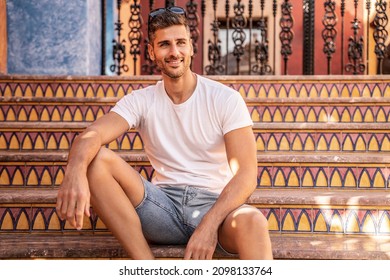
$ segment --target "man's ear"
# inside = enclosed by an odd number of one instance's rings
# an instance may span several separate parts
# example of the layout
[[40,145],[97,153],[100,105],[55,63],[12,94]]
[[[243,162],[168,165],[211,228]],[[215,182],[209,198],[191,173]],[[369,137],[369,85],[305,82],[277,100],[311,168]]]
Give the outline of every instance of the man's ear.
[[149,42],[148,46],[148,50],[149,56],[152,61],[156,60],[155,59],[153,48],[153,47]]

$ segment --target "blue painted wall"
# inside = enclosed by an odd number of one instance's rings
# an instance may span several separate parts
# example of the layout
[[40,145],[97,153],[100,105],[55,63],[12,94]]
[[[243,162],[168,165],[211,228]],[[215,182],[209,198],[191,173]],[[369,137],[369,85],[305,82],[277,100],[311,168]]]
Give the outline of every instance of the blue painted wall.
[[101,7],[101,1],[94,0],[7,0],[8,63],[8,74],[34,74],[57,75],[101,75],[102,44],[101,35],[102,24]]

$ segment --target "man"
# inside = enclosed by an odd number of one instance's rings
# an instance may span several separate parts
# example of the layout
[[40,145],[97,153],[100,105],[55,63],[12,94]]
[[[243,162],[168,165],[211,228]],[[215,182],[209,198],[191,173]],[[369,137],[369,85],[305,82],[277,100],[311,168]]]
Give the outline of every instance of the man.
[[[211,259],[217,246],[227,252],[237,254],[242,259],[272,259],[272,253],[267,220],[258,209],[244,204],[257,185],[257,166],[256,149],[251,120],[246,106],[239,93],[224,85],[197,75],[189,69],[193,50],[184,10],[179,7],[153,10],[149,16],[149,43],[148,50],[151,58],[161,71],[162,80],[155,85],[131,93],[122,98],[110,112],[96,121],[75,139],[69,154],[67,170],[57,196],[57,210],[61,219],[67,219],[72,226],[81,229],[84,215],[89,216],[90,202],[95,211],[133,259],[154,259],[148,243],[167,244],[187,244],[184,259]],[[116,154],[103,146],[132,128],[138,129],[144,142],[145,150],[155,171],[153,182],[148,182]]]

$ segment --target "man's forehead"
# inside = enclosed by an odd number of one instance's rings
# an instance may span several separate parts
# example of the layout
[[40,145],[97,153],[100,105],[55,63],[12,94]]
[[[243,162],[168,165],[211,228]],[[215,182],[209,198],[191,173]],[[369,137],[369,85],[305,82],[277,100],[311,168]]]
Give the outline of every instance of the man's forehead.
[[175,40],[184,39],[189,39],[189,34],[187,31],[186,27],[183,25],[174,25],[169,27],[157,30],[156,29],[155,36],[155,41]]

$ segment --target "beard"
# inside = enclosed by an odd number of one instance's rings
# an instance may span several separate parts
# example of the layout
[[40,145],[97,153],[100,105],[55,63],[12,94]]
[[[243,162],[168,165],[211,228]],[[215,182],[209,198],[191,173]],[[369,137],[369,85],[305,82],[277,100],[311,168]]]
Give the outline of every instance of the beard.
[[[183,58],[171,57],[167,60],[162,61],[164,62],[158,61],[156,61],[156,65],[158,69],[162,73],[170,78],[175,79],[177,79],[183,76],[186,71],[190,68],[190,64],[191,60],[189,59]],[[177,68],[173,68],[168,65],[171,60],[177,60],[181,62]]]

